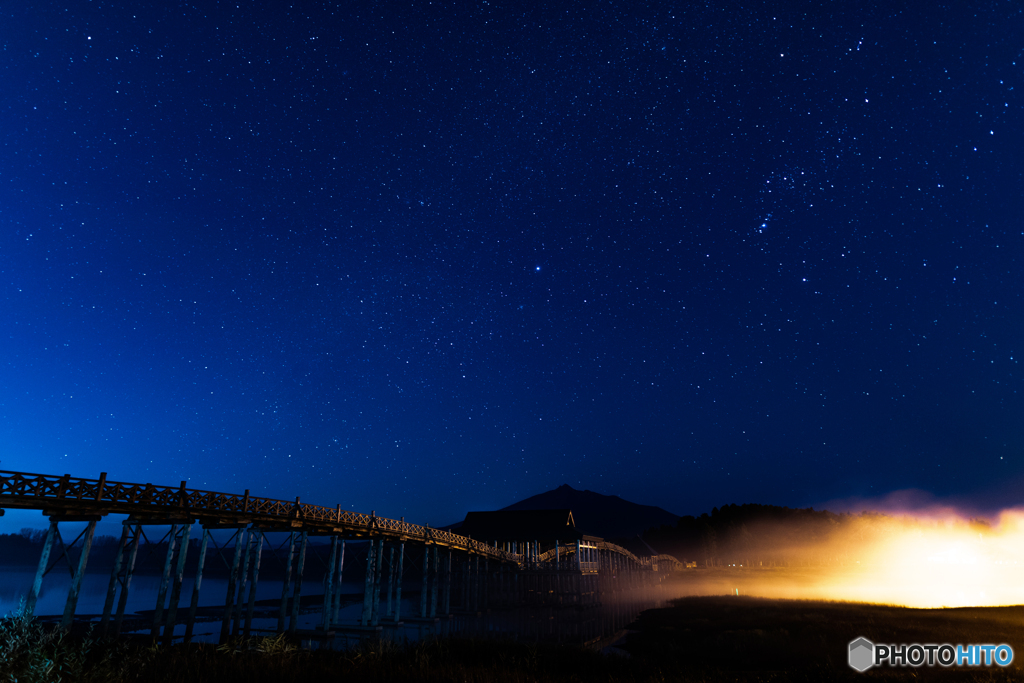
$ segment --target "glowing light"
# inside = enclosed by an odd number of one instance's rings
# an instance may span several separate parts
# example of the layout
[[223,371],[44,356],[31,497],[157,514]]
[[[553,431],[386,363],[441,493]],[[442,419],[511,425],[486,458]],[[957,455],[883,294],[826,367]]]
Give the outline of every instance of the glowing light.
[[825,542],[800,546],[797,550],[806,558],[830,558],[829,566],[794,566],[766,571],[748,565],[744,570],[727,568],[737,576],[717,576],[712,572],[687,584],[691,589],[686,593],[711,594],[731,593],[738,579],[742,579],[745,594],[773,598],[842,600],[890,604],[923,608],[1014,605],[1024,604],[1024,582],[1020,581],[1020,565],[1024,563],[1024,510],[1008,510],[1001,513],[991,526],[957,516],[940,519],[921,519],[879,516],[860,520]]

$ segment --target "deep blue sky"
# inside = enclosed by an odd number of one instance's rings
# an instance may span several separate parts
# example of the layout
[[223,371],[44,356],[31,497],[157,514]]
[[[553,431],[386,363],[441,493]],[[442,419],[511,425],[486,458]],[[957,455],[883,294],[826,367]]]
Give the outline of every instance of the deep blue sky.
[[490,2],[296,4],[37,2],[5,5],[0,35],[0,468],[172,484],[294,498],[439,525],[567,483],[688,514],[731,501],[798,505],[907,488],[1003,505],[1024,477],[1024,396],[1020,393],[1024,230],[1024,16],[1019,2],[570,3]]

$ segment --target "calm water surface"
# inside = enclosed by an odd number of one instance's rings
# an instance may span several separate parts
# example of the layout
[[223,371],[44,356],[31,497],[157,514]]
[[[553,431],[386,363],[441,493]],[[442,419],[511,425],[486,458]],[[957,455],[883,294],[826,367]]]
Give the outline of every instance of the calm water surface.
[[[627,626],[644,609],[659,606],[664,600],[659,589],[649,589],[626,598],[614,595],[606,595],[603,606],[587,608],[525,608],[489,611],[479,615],[454,615],[424,622],[415,619],[419,611],[419,581],[408,581],[403,589],[401,612],[406,619],[402,625],[393,625],[393,618],[383,617],[382,637],[400,641],[450,635],[535,641],[586,642],[610,636]],[[34,575],[33,568],[0,569],[0,614],[6,615],[18,608],[20,601],[30,588]],[[59,615],[63,613],[70,582],[70,573],[55,570],[45,577],[36,610],[38,616]],[[103,609],[110,574],[86,574],[76,611],[77,615],[98,621]],[[125,617],[141,612],[152,614],[160,581],[157,575],[135,575],[131,583]],[[362,581],[344,581],[345,601],[339,613],[339,623],[355,626],[362,613]],[[223,607],[227,588],[227,578],[203,578],[199,603],[201,607]],[[221,623],[217,620],[197,620],[194,630],[195,640],[217,642]],[[342,647],[358,642],[365,634],[355,629],[348,631],[341,625],[334,640],[310,645]],[[264,608],[263,617],[253,618],[254,632],[271,632],[277,627],[276,608]],[[281,581],[269,580],[258,584],[256,600],[280,600]],[[321,614],[318,608],[299,615],[299,629],[312,630],[321,623]],[[187,577],[182,586],[179,616],[189,608],[193,583]],[[303,596],[323,595],[323,585],[318,580],[303,583]],[[174,634],[183,635],[186,625],[178,623]],[[382,615],[386,610],[385,593],[382,597]]]

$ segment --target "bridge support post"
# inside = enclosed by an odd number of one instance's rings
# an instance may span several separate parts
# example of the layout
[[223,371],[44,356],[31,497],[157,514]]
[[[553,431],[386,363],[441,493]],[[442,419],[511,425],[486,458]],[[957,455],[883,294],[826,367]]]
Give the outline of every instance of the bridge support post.
[[203,528],[203,532],[199,555],[188,615],[187,617],[184,638],[186,644],[191,642],[198,605],[199,597],[210,533],[209,529]]
[[250,588],[245,620],[244,631],[244,637],[249,638],[251,631],[251,625],[253,616],[261,559],[262,549],[264,541],[264,532],[260,529],[253,529],[257,535],[256,542],[256,547],[254,552]]
[[285,629],[288,595],[291,585],[292,566],[294,561],[295,553],[295,531],[289,532],[289,546],[285,564],[285,572],[282,584],[282,590],[276,632],[283,633]]
[[380,616],[380,599],[381,583],[384,555],[384,540],[382,538],[377,540],[376,544],[373,589],[371,611],[371,624],[376,627],[379,624]]
[[224,644],[228,639],[235,597],[237,576],[241,557],[243,538],[245,532],[245,528],[238,528],[235,534],[235,543],[232,563],[229,572],[225,603],[225,609],[222,620],[221,632],[219,639],[220,644]]
[[486,560],[478,555],[476,557],[476,611],[483,612],[483,595],[485,591],[485,586],[487,579]]
[[444,573],[443,596],[442,605],[443,613],[447,616],[451,614],[450,604],[451,584],[452,560],[453,552],[449,547],[445,560]]
[[167,645],[172,644],[175,625],[177,608],[179,603],[185,565],[189,543],[191,521],[182,527],[182,535],[179,547],[177,563],[172,585],[170,599],[164,631],[164,640]]
[[424,554],[422,564],[422,579],[420,597],[420,618],[426,619],[428,613],[429,581],[430,546],[424,546]]
[[167,596],[168,585],[170,581],[173,556],[177,540],[178,524],[172,524],[168,537],[168,546],[158,591],[152,626],[151,627],[151,635],[155,638],[159,636],[159,631],[163,614],[164,606]]
[[489,561],[485,558],[481,558],[478,567],[478,610],[482,612],[486,611],[486,599],[489,581]]
[[430,617],[435,617],[436,613],[438,593],[439,571],[439,552],[437,546],[433,546],[433,560],[432,564],[433,570],[431,574],[430,591]]
[[116,614],[114,622],[114,635],[119,637],[120,633],[130,586],[134,571],[137,555],[142,534],[142,528],[141,524],[136,524],[128,560],[123,581]]
[[232,635],[240,635],[242,628],[243,604],[245,593],[245,587],[249,577],[251,558],[251,550],[253,542],[253,535],[256,530],[253,526],[247,530],[243,552],[243,556],[239,570],[237,589],[237,593],[233,613],[233,620]]
[[464,558],[462,558],[459,564],[460,570],[459,575],[460,609],[464,612],[470,611],[470,594],[469,587],[470,571],[469,573],[470,559],[468,555]]
[[450,560],[452,553],[451,549],[440,551],[439,557],[435,555],[437,564],[436,571],[436,581],[439,583],[437,588],[438,594],[439,611],[443,614],[447,613],[445,609],[446,601],[450,606],[450,599],[448,596],[451,590],[449,576],[453,572],[452,565]]
[[337,574],[331,607],[331,623],[337,623],[341,602],[341,590],[342,586],[346,544],[345,539],[340,539],[340,555],[338,563]]
[[363,605],[360,623],[364,626],[370,625],[373,610],[372,608],[373,588],[376,558],[375,555],[375,539],[371,538],[368,544],[366,564],[366,574],[364,580],[364,586]]
[[291,613],[289,628],[289,632],[294,633],[297,629],[301,599],[301,592],[305,558],[308,541],[308,531],[301,531],[299,553],[296,571],[296,576],[292,598]]
[[336,560],[338,545],[338,536],[332,536],[328,567],[328,570],[325,576],[325,582],[323,600],[321,626],[325,632],[330,629],[331,619],[331,611],[333,604],[333,594],[336,565]]
[[483,596],[483,604],[482,606],[485,611],[489,609],[489,602],[491,583],[491,573],[489,567],[489,559],[484,559],[484,573]]
[[97,520],[93,519],[88,524],[83,541],[83,547],[76,570],[73,577],[60,627],[66,629],[71,626],[74,616],[91,546]]
[[400,623],[401,617],[401,607],[402,585],[404,557],[404,541],[399,543],[398,563],[395,578],[395,593],[396,597],[394,617],[394,623]]
[[122,533],[119,541],[114,563],[112,570],[102,616],[100,630],[101,635],[106,635],[108,628],[116,593],[116,588],[118,583],[125,549],[130,531],[130,525],[126,521],[122,526]]
[[479,612],[481,611],[481,595],[482,591],[480,565],[481,563],[479,554],[474,559],[474,611]]
[[39,562],[32,586],[26,600],[25,612],[27,616],[31,617],[34,613],[35,606],[41,589],[41,585],[43,577],[46,572],[49,558],[55,538],[58,532],[58,521],[51,520],[40,556]]
[[387,586],[386,601],[386,609],[385,613],[386,617],[392,617],[393,611],[394,573],[395,575],[394,560],[395,550],[392,544],[388,549],[388,563],[387,561],[388,571],[386,581]]

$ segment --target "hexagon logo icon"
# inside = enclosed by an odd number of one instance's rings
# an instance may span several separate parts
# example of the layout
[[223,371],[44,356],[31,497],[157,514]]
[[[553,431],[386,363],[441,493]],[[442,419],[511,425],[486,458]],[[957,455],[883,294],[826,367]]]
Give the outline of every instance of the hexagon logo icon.
[[874,662],[874,644],[863,637],[860,637],[849,643],[849,647],[848,660],[849,666],[859,672],[863,672],[872,667]]

